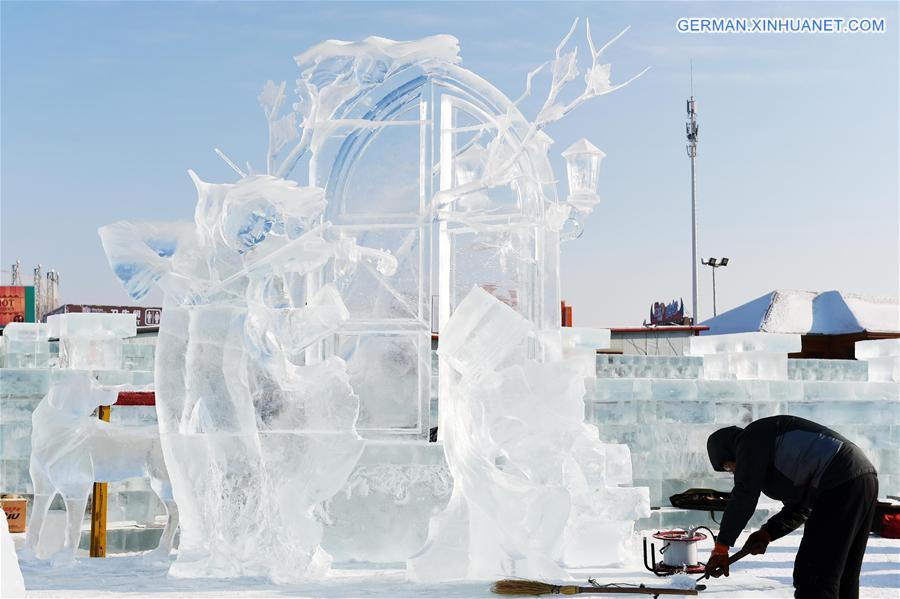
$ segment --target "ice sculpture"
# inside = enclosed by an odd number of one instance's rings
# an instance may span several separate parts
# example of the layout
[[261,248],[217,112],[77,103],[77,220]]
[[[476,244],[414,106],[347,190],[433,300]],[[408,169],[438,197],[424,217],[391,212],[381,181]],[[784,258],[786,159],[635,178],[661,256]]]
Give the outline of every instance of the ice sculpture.
[[[120,223],[100,229],[101,239],[114,272],[135,299],[156,285],[166,294],[156,360],[157,407],[163,447],[182,517],[182,536],[173,576],[263,575],[280,581],[314,576],[327,570],[329,558],[319,544],[322,528],[312,508],[341,489],[363,450],[363,439],[426,440],[430,430],[430,333],[448,320],[471,287],[479,285],[514,308],[529,332],[559,329],[559,243],[582,229],[579,221],[594,205],[579,186],[571,203],[559,202],[548,154],[552,140],[541,130],[588,100],[622,87],[609,83],[610,70],[587,32],[591,63],[577,94],[560,93],[579,76],[575,49],[568,49],[577,21],[548,62],[528,74],[525,93],[514,103],[478,76],[461,67],[457,39],[445,34],[402,43],[374,36],[358,42],[326,41],[295,57],[300,73],[289,102],[285,83],[268,82],[260,96],[270,135],[264,170],[241,166],[216,149],[240,179],[235,183],[211,185],[191,173],[199,193],[193,223]],[[518,108],[541,73],[549,75],[549,92],[535,119],[526,119]],[[579,182],[596,185],[599,154],[573,163]],[[305,168],[305,186],[286,179]],[[441,366],[442,387],[450,384],[449,366]],[[454,397],[447,386],[441,396]]]
[[[99,385],[90,370],[61,369],[56,371],[48,394],[39,404],[32,415],[32,446],[30,472],[34,489],[34,501],[27,530],[25,555],[51,558],[58,563],[73,559],[80,540],[82,524],[89,494],[95,481],[117,481],[135,477],[150,477],[151,486],[166,506],[168,520],[158,548],[151,557],[168,557],[178,523],[178,514],[165,466],[157,426],[123,426],[102,421],[91,414],[101,405],[110,406],[116,401],[120,387]],[[36,555],[51,501],[57,492],[62,496],[66,507],[66,525],[64,545],[55,556]],[[109,315],[86,315],[101,318]],[[133,315],[128,315],[133,324]]]
[[[452,367],[451,396],[443,399],[444,448],[455,484],[448,509],[433,521],[429,541],[422,553],[408,561],[409,577],[419,581],[516,576],[549,579],[566,578],[560,563],[579,566],[617,563],[624,559],[624,542],[630,537],[634,519],[649,515],[649,500],[646,489],[620,488],[631,483],[628,447],[602,445],[595,427],[584,424],[584,379],[593,375],[591,360],[582,360],[577,356],[539,361],[527,357],[534,326],[508,306],[476,286],[460,304],[443,330],[439,355]],[[550,355],[563,353],[559,334],[554,342],[545,337]],[[587,349],[593,359],[594,347]]]

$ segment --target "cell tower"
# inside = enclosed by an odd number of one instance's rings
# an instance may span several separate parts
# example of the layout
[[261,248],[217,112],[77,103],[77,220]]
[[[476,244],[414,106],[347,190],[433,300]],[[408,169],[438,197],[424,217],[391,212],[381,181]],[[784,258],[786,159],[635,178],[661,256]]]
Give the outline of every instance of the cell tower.
[[45,301],[43,312],[46,313],[55,309],[59,303],[59,273],[51,268],[46,274]]
[[16,262],[12,265],[11,270],[11,278],[10,285],[15,286],[22,286],[21,273],[21,261],[16,259]]
[[43,315],[43,300],[44,302],[43,285],[42,267],[39,263],[33,270],[33,276],[35,311],[35,318],[37,322],[40,322]]
[[698,282],[698,236],[697,227],[698,223],[696,197],[696,170],[695,166],[699,133],[699,127],[696,117],[696,105],[692,90],[692,65],[691,68],[691,95],[687,103],[687,120],[686,124],[687,152],[691,165],[691,197],[692,233],[692,316],[694,324],[699,323]]

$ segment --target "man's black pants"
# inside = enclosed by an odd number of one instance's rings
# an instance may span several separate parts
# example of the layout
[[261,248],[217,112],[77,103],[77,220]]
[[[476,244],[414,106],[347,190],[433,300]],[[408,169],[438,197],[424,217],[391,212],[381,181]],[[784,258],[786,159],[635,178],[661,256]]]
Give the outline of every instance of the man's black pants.
[[876,507],[878,491],[878,480],[876,474],[866,474],[821,493],[806,524],[799,550],[796,557],[793,577],[796,599],[858,599],[860,571]]

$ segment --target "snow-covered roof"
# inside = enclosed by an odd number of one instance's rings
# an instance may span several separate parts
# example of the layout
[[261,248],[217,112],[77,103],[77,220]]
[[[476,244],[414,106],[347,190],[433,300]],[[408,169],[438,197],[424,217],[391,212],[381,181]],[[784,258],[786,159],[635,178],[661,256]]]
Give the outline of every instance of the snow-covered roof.
[[900,301],[896,298],[882,298],[841,292],[836,290],[821,292],[790,290],[776,290],[701,323],[710,327],[704,334],[720,334],[759,331],[778,333],[813,334],[842,334],[866,331],[871,332],[900,332]]

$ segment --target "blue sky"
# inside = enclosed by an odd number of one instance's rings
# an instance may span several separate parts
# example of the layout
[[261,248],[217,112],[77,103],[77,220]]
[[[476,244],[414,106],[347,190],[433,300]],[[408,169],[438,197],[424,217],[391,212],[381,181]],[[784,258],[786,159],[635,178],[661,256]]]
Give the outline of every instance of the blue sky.
[[[575,309],[576,325],[625,326],[641,324],[653,301],[682,297],[690,304],[690,212],[689,165],[684,148],[684,100],[689,94],[689,63],[692,58],[701,129],[698,168],[701,255],[731,257],[731,264],[716,275],[719,312],[778,288],[845,291],[897,297],[900,214],[898,210],[898,3],[332,3],[1,3],[2,87],[0,94],[0,263],[5,270],[18,257],[28,272],[37,262],[61,272],[63,301],[77,303],[130,303],[109,269],[95,229],[116,220],[170,220],[191,218],[196,195],[185,170],[192,168],[207,181],[227,182],[235,176],[211,151],[217,146],[236,159],[264,162],[266,127],[256,99],[266,79],[294,81],[297,72],[291,57],[325,38],[352,40],[374,35],[407,40],[444,32],[459,37],[463,64],[514,98],[522,91],[526,72],[549,57],[575,16],[590,17],[596,40],[605,39],[630,24],[633,29],[606,54],[617,82],[650,65],[651,71],[624,90],[588,103],[549,130],[555,155],[584,135],[607,153],[601,172],[602,203],[588,219],[584,237],[563,247],[562,295]],[[681,34],[675,30],[676,19],[689,16],[885,17],[885,34]],[[701,320],[711,315],[710,273],[701,271]]]

